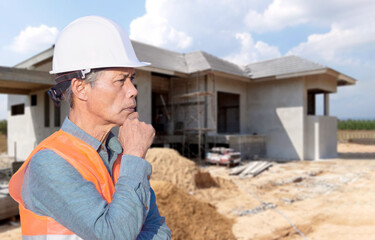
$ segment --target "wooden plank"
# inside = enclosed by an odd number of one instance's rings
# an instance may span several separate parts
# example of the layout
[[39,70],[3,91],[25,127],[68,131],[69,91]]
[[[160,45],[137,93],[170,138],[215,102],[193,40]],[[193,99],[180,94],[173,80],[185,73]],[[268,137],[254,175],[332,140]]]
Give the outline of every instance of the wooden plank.
[[239,175],[242,177],[243,177],[249,174],[251,174],[252,170],[256,167],[261,163],[260,161],[257,161],[253,162],[249,164],[248,165],[246,169]]
[[237,175],[244,171],[248,166],[248,164],[245,165],[236,167],[232,169],[229,173],[229,175]]
[[260,168],[258,169],[257,170],[253,175],[253,177],[255,177],[260,174],[260,173],[264,171],[273,165],[270,163],[268,163],[264,165]]

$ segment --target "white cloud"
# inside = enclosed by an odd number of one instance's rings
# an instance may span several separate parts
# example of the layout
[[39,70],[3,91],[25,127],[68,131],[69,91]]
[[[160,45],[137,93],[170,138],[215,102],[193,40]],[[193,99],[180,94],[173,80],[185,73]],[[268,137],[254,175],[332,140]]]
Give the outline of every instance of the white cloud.
[[[146,0],[146,14],[134,20],[130,25],[130,38],[154,45],[178,51],[204,50],[218,56],[229,56],[237,62],[252,61],[267,58],[267,56],[277,56],[279,52],[276,48],[261,40],[262,35],[255,36],[259,41],[255,43],[236,33],[260,33],[280,31],[288,27],[302,25],[308,29],[313,26],[323,30],[331,28],[331,32],[324,34],[312,34],[306,43],[306,49],[304,43],[294,48],[289,52],[299,55],[306,51],[317,54],[322,53],[327,61],[334,59],[338,60],[337,55],[338,50],[347,51],[345,44],[349,47],[354,46],[353,42],[348,42],[346,38],[338,38],[349,36],[354,41],[357,33],[357,46],[361,45],[361,39],[371,38],[368,36],[361,37],[366,31],[372,33],[374,24],[365,22],[374,17],[375,9],[375,0],[359,0],[355,1],[349,0],[267,0],[263,1],[249,0],[225,0],[209,1],[193,0],[189,1],[165,0]],[[246,45],[243,41],[248,41],[252,47],[246,47],[254,53],[245,52]],[[364,23],[367,27],[361,28]],[[346,62],[354,61],[345,59]],[[341,57],[340,62],[345,58]]]
[[181,50],[185,49],[191,45],[193,40],[192,37],[188,36],[185,32],[179,31],[172,27],[166,19],[162,17],[152,13],[145,13],[147,14],[132,21],[130,25],[130,38],[146,43],[157,46],[164,47],[173,46]]
[[232,62],[242,65],[261,60],[279,57],[281,56],[280,52],[276,46],[271,46],[261,41],[254,42],[253,38],[252,38],[251,34],[245,32],[243,33],[238,33],[235,35],[236,39],[240,41],[241,48],[239,52],[231,54],[225,57],[224,58]]
[[320,60],[332,64],[344,65],[359,64],[359,60],[358,55],[360,51],[353,53],[355,49],[368,45],[375,45],[375,17],[372,19],[366,19],[367,22],[357,26],[354,28],[346,28],[337,24],[333,24],[329,32],[322,34],[313,34],[309,36],[306,42],[302,42],[297,46],[291,49],[287,54],[288,55],[292,54],[302,56],[319,61]]
[[261,33],[281,30],[287,27],[305,24],[321,26],[330,26],[333,22],[338,23],[355,26],[357,21],[362,21],[366,15],[373,15],[375,4],[374,0],[360,0],[356,1],[348,0],[332,0],[328,1],[324,0],[307,0],[303,1],[299,0],[275,0],[262,11],[257,10],[252,8],[248,10],[247,14],[244,18],[244,22],[247,26],[249,31]]
[[12,43],[9,47],[12,51],[19,53],[29,53],[39,51],[49,47],[54,43],[58,34],[58,31],[56,27],[49,27],[43,24],[38,27],[29,26],[25,29],[21,31],[19,35],[15,37]]
[[253,9],[249,10],[244,19],[245,23],[249,28],[249,30],[252,30],[256,32],[263,32],[275,30],[279,30],[287,26],[291,26],[296,25],[307,22],[307,10],[304,5],[302,1],[286,0],[274,0],[262,14]]
[[188,1],[166,0],[146,0],[146,14],[132,21],[130,25],[130,38],[144,42],[174,50],[193,50],[200,49],[212,52],[210,49],[222,49],[225,53],[228,49],[235,33],[246,31],[243,19],[247,11],[251,6],[261,10],[269,0],[261,2],[254,0],[242,0],[236,1],[222,0],[212,1],[192,0]]

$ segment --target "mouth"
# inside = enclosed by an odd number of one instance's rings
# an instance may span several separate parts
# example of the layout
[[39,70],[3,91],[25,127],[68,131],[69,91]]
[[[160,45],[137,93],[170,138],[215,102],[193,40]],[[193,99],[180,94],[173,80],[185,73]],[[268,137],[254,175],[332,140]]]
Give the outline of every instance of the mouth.
[[125,107],[125,111],[130,112],[134,112],[135,110],[136,105],[131,105],[133,106],[130,106],[126,108]]

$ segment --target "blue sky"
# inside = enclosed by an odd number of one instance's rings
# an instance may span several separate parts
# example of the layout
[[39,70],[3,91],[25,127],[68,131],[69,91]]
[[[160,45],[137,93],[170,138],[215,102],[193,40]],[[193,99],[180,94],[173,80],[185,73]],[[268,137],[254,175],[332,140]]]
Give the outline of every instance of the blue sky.
[[[338,88],[338,93],[331,94],[331,114],[340,118],[353,118],[366,119],[375,118],[374,103],[375,75],[373,70],[375,65],[375,1],[371,0],[303,0],[205,0],[194,0],[187,1],[179,0],[98,1],[74,0],[63,1],[21,0],[1,0],[0,5],[2,12],[0,16],[0,66],[12,66],[50,47],[63,27],[76,18],[88,15],[98,15],[107,17],[120,23],[127,31],[132,39],[180,52],[188,52],[196,50],[202,50],[238,64],[243,64],[293,54],[327,66],[359,80],[355,86]],[[6,118],[6,95],[0,95],[0,119]]]

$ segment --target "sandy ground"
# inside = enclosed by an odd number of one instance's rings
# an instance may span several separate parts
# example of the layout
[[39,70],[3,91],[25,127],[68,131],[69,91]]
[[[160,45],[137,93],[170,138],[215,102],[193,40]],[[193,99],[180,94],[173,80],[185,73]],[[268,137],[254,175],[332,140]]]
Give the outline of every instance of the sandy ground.
[[7,139],[6,135],[0,133],[0,153],[7,152]]
[[[229,175],[229,168],[213,166],[205,167],[218,182],[220,187],[190,189],[190,194],[200,201],[208,202],[216,207],[219,213],[234,220],[232,231],[236,238],[241,240],[254,239],[303,239],[291,225],[289,221],[308,239],[360,239],[375,239],[375,187],[375,145],[364,145],[348,143],[340,143],[338,147],[340,159],[309,162],[293,162],[281,164],[276,163],[267,171],[254,178],[241,178]],[[20,229],[17,225],[17,221],[0,222],[0,240],[21,239]]]
[[[234,218],[236,222],[233,226],[233,232],[237,239],[304,239],[291,227],[290,220],[307,239],[338,239],[343,240],[348,239],[375,239],[375,191],[375,145],[343,144],[338,145],[340,159],[309,162],[295,162],[283,164],[276,164],[267,171],[254,178],[241,178],[228,175],[229,170],[225,168],[209,167],[207,168],[213,176],[225,176],[233,181],[240,190],[227,190],[221,194],[222,189],[199,189],[194,195],[199,199],[213,203],[223,215]],[[267,203],[263,205],[260,201]]]

